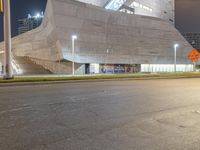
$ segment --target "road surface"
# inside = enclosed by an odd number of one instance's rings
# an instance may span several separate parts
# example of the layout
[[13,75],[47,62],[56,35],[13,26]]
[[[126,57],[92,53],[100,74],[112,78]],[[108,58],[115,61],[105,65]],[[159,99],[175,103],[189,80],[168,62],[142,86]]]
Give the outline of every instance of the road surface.
[[71,83],[46,85],[18,86],[0,87],[0,150],[193,150],[200,149],[200,79],[170,79],[148,80],[134,80],[97,82]]

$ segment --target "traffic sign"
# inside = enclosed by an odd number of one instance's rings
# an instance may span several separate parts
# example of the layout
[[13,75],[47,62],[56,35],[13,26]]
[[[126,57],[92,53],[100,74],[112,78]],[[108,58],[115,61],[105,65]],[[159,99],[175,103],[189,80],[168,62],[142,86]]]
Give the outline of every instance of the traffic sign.
[[0,13],[3,13],[3,0],[0,0]]

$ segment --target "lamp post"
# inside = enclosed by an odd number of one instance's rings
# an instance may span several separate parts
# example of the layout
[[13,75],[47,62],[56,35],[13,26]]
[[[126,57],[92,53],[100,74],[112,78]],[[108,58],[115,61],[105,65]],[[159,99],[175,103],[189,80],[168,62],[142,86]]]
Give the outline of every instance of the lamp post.
[[4,62],[5,72],[4,79],[9,79],[13,78],[11,63],[11,31],[10,14],[10,0],[4,0],[4,28],[4,35],[5,47],[4,60],[5,58]]
[[[193,65],[193,72],[197,71],[196,70],[196,62],[194,60]],[[192,46],[195,47],[196,42],[193,40],[192,42]]]
[[75,65],[74,61],[75,57],[75,40],[77,40],[77,35],[72,35],[72,58],[73,56],[72,65],[72,75],[75,75]]
[[177,53],[177,47],[180,45],[176,44],[174,46],[174,71],[176,74],[176,59],[177,55],[176,57]]

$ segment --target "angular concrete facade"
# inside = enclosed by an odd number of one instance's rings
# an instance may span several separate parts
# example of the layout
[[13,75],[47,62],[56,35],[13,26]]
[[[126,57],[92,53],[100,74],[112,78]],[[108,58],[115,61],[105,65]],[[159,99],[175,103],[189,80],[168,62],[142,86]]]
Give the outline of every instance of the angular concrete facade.
[[[137,14],[142,15],[155,17],[160,18],[169,22],[172,24],[174,24],[175,20],[175,1],[173,0],[127,0],[125,4],[129,6],[134,1],[140,5],[141,6],[135,7],[134,6],[135,10],[135,14]],[[151,11],[148,11],[148,9],[146,9],[146,7],[151,9]]]
[[110,0],[76,0],[78,1],[89,4],[95,5],[100,7],[104,7]]
[[174,7],[175,1],[173,0],[77,0],[79,1],[102,7],[104,7],[107,9],[116,10],[114,11],[119,11],[124,8],[123,7],[123,6],[133,8],[135,14],[147,16],[156,17],[167,21],[171,23],[172,24],[174,24],[175,18],[174,19],[175,13],[175,5]]
[[[177,52],[177,64],[190,64],[187,55],[192,48],[176,29],[168,22],[162,19],[158,18],[139,15],[131,15],[120,12],[111,11],[92,5],[72,0],[48,0],[44,18],[42,25],[36,29],[16,37],[12,39],[13,44],[13,48],[12,50],[15,56],[26,56],[36,63],[41,65],[52,72],[57,73],[55,72],[70,73],[71,71],[71,61],[73,60],[72,53],[72,44],[71,36],[75,33],[78,37],[75,43],[75,55],[76,69],[83,72],[84,68],[83,64],[89,64],[93,63],[98,64],[174,64],[174,50],[173,45],[177,42],[180,46]],[[0,45],[0,49],[4,49],[2,43]]]

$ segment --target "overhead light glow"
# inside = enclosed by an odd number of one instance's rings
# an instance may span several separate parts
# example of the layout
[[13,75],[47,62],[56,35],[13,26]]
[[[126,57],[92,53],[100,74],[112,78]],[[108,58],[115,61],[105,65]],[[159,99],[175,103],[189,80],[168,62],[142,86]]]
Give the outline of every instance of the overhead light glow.
[[179,45],[180,44],[175,44],[174,46],[176,49]]
[[78,38],[77,35],[72,35],[72,39],[76,40]]

